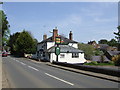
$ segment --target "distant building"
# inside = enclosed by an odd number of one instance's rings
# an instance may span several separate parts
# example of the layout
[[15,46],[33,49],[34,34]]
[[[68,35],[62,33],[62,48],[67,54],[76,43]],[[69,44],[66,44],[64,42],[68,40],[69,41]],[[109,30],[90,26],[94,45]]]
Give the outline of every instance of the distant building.
[[107,58],[111,60],[113,56],[118,55],[120,55],[120,51],[106,51],[105,54]]
[[61,52],[59,56],[58,57],[58,62],[74,63],[82,63],[86,62],[85,58],[84,57],[84,53],[83,51],[78,49],[78,42],[77,42],[73,40],[73,35],[71,30],[69,34],[69,39],[63,36],[59,35],[58,34],[58,29],[56,28],[54,29],[53,30],[53,35],[50,37],[48,39],[46,34],[44,35],[43,36],[43,41],[39,42],[37,45],[37,52],[36,54],[38,59],[43,60],[49,61],[51,62],[56,61],[55,48],[56,47],[55,44],[55,40],[56,36],[62,37],[61,38],[61,42],[62,44],[58,46],[61,48],[60,51]]
[[97,41],[91,41],[87,43],[91,45],[95,48],[96,49],[100,48],[100,46],[95,42]]

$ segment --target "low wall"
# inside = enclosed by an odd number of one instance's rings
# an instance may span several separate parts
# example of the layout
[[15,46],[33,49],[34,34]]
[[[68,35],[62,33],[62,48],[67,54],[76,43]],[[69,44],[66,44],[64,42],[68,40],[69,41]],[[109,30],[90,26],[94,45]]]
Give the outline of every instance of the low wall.
[[97,67],[93,66],[82,65],[78,65],[65,63],[54,62],[54,64],[55,64],[59,65],[73,68],[83,70],[90,71],[98,73],[107,74],[108,75],[120,77],[120,69],[116,70],[108,68]]

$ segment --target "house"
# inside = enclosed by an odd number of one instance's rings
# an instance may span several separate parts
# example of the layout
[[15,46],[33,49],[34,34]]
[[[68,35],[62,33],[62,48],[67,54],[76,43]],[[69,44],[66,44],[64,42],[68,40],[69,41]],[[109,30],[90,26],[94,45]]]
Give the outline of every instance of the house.
[[[102,60],[101,61],[102,57],[100,56],[92,56],[92,61],[96,61],[96,62],[100,63]],[[103,63],[104,62],[109,62],[111,60],[109,59],[105,56],[103,56]]]
[[73,38],[73,34],[71,30],[69,34],[69,39],[61,35],[58,35],[58,29],[56,28],[54,29],[53,30],[53,35],[50,37],[48,39],[46,34],[44,35],[43,36],[43,40],[37,44],[37,51],[36,55],[39,60],[43,60],[53,62],[51,61],[56,61],[55,49],[54,48],[56,47],[55,43],[55,39],[57,36],[61,37],[61,43],[63,44],[59,45],[60,49],[60,53],[61,52],[59,56],[58,55],[58,60],[59,62],[74,63],[83,63],[87,61],[84,59],[84,52],[78,49],[78,42],[74,41]]
[[[59,46],[61,51],[59,52],[61,52],[59,56],[58,57],[58,62],[71,63],[75,63],[73,64],[77,63],[77,64],[86,62],[86,60],[84,58],[84,52],[82,50],[78,50],[78,49],[68,45],[61,45]],[[56,61],[55,48],[55,46],[51,47],[49,50],[48,48],[48,54],[49,52],[51,59],[50,57],[50,62],[52,62]]]
[[96,49],[100,48],[100,46],[95,42],[97,41],[91,41],[87,43],[91,45],[95,48]]
[[118,55],[120,55],[120,51],[106,51],[105,54],[107,58],[111,60],[113,56]]

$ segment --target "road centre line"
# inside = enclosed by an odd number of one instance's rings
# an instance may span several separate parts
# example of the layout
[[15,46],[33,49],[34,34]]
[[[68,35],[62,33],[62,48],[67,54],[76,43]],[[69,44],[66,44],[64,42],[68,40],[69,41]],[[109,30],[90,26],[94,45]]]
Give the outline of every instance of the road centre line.
[[68,84],[73,86],[74,84],[64,80],[54,76],[47,73],[45,73],[46,75],[58,80]]
[[23,65],[27,65],[25,63],[21,62],[19,62]]
[[34,70],[39,71],[39,70],[31,66],[27,66],[30,68]]
[[21,62],[17,60],[15,60],[18,62]]

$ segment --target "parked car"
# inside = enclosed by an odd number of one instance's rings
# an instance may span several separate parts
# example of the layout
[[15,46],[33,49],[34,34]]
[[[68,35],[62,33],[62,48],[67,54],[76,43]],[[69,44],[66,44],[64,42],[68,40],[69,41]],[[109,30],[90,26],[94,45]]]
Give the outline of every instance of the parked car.
[[8,56],[7,52],[3,52],[2,55],[2,57],[7,57]]

